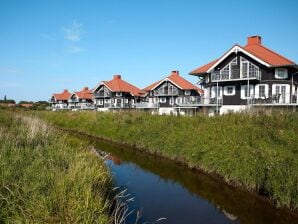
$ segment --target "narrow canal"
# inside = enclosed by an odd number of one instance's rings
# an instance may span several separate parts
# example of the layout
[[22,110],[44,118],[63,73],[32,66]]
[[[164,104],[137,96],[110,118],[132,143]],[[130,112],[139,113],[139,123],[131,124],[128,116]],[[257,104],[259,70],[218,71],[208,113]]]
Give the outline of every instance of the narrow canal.
[[139,223],[151,223],[160,218],[167,218],[157,223],[181,224],[212,223],[247,223],[251,224],[264,223],[298,223],[298,216],[283,210],[276,209],[261,198],[252,194],[238,190],[212,178],[206,175],[179,165],[169,160],[157,158],[153,156],[149,156],[128,148],[101,141],[89,140],[96,150],[110,154],[106,161],[113,175],[114,184],[122,188],[127,188],[128,193],[135,199],[129,203],[129,208],[135,211],[130,215],[127,223],[134,223],[136,216],[136,211],[141,211],[142,217]]

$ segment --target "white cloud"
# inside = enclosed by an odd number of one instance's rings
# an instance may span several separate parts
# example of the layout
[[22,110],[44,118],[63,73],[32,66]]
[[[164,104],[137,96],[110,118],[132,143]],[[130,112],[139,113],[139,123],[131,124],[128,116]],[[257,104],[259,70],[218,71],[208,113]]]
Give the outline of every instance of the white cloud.
[[52,35],[46,33],[43,33],[39,35],[44,39],[54,41],[55,39],[56,38]]
[[63,27],[64,37],[65,39],[70,41],[77,42],[81,40],[81,37],[84,32],[82,28],[83,25],[82,24],[77,22],[74,19],[71,26],[64,28]]
[[78,53],[84,51],[84,49],[80,47],[76,46],[72,46],[70,47],[69,48],[69,52],[72,53]]

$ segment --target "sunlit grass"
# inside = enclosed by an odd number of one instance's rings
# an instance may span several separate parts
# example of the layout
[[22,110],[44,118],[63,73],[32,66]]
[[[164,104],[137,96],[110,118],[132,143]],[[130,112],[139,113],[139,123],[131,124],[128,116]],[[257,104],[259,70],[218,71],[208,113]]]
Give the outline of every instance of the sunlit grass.
[[287,206],[297,210],[298,206],[298,113],[288,113],[284,114],[276,113],[269,115],[230,114],[218,117],[195,116],[191,117],[156,116],[145,113],[133,112],[111,113],[89,112],[41,112],[37,115],[57,126],[74,130],[82,131],[92,135],[104,137],[119,142],[133,145],[153,153],[172,159],[185,162],[190,167],[197,167],[208,172],[214,172],[223,177],[225,181],[260,193],[267,196],[279,206]]

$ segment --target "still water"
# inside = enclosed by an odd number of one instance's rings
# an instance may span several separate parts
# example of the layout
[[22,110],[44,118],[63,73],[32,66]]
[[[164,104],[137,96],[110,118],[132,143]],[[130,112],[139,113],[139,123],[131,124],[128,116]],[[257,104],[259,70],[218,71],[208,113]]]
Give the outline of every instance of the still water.
[[226,185],[224,183],[206,175],[179,165],[169,160],[157,158],[153,156],[149,156],[128,148],[101,141],[89,140],[96,150],[110,154],[106,161],[113,175],[114,184],[122,188],[127,188],[128,193],[135,199],[129,203],[129,208],[136,210],[130,215],[127,223],[134,223],[136,216],[136,211],[141,211],[142,214],[141,223],[151,223],[160,218],[167,218],[157,223],[181,224],[212,223],[247,223],[251,224],[264,223],[298,223],[298,215],[290,213],[286,211],[276,209],[259,197]]

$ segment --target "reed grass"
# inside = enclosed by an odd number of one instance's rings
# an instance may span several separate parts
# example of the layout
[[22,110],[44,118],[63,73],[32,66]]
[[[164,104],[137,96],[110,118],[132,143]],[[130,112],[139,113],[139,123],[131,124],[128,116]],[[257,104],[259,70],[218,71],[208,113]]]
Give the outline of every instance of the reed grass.
[[267,197],[278,206],[284,206],[297,211],[298,203],[298,113],[289,113],[257,114],[253,115],[247,114],[230,114],[218,117],[208,117],[199,115],[192,117],[155,116],[145,113],[137,112],[105,113],[91,112],[39,112],[38,115],[51,124],[64,128],[106,138],[121,143],[129,144],[158,155],[178,161],[182,161],[192,168],[198,168],[210,173],[214,173],[222,177],[226,182],[261,194]]
[[113,222],[109,214],[109,210],[111,203],[107,197],[111,188],[111,181],[110,174],[104,164],[87,146],[81,145],[73,141],[69,141],[66,135],[52,129],[44,122],[37,118],[23,116],[12,114],[0,109],[0,223],[100,223],[104,224]]

